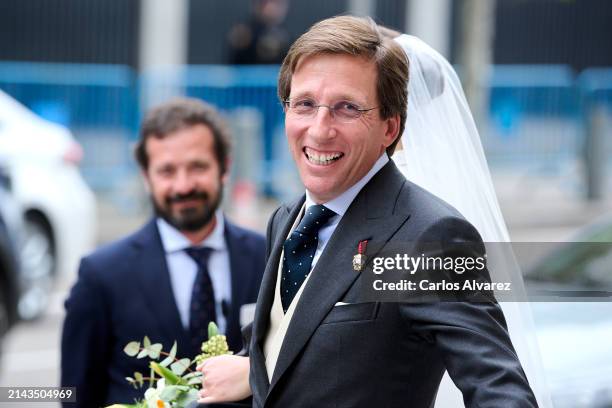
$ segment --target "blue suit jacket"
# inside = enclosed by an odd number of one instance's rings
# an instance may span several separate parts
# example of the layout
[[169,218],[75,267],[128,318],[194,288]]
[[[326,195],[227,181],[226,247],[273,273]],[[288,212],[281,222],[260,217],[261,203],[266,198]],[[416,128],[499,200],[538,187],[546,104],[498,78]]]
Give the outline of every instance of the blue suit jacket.
[[[165,350],[169,350],[176,339],[178,346],[178,356],[193,358],[187,331],[183,328],[172,290],[164,252],[156,223],[153,219],[136,233],[102,248],[81,260],[79,277],[66,302],[66,315],[62,337],[61,382],[63,386],[76,386],[78,404],[69,406],[93,408],[114,403],[129,403],[142,397],[144,390],[136,390],[124,379],[137,371],[149,376],[148,359],[137,360],[124,354],[123,349],[127,343],[148,336],[152,342],[163,344]],[[242,346],[239,319],[240,307],[244,304],[255,303],[264,268],[265,244],[262,236],[225,222],[225,236],[229,251],[231,274],[232,302],[227,313],[227,336],[231,351],[239,351]]]

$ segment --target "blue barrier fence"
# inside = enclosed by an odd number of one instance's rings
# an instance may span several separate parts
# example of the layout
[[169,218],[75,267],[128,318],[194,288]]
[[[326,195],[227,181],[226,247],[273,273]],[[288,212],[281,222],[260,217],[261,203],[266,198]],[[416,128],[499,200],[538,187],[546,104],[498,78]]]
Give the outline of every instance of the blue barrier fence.
[[[130,149],[136,139],[141,112],[139,96],[148,87],[156,86],[152,76],[140,75],[123,66],[0,62],[0,88],[13,96],[41,116],[69,126],[86,152],[82,168],[87,181],[97,190],[112,189],[127,176],[136,173]],[[604,106],[612,117],[612,69],[589,69],[577,76],[567,66],[495,66],[490,83],[489,121],[481,127],[484,147],[491,165],[533,162],[551,166],[580,158],[589,113],[593,106]],[[235,138],[235,178],[252,180],[260,191],[270,196],[285,193],[288,174],[295,174],[283,138],[283,112],[276,95],[277,66],[236,67],[232,66],[191,66],[182,70],[176,85],[187,95],[201,98],[217,106],[229,119]]]
[[[231,117],[230,123],[240,122],[244,125],[233,131],[238,149],[247,150],[238,153],[240,157],[238,166],[243,166],[233,173],[241,178],[249,178],[249,174],[257,174],[256,178],[251,178],[266,195],[276,195],[280,193],[275,175],[286,172],[284,156],[278,147],[283,138],[284,115],[277,97],[277,86],[278,66],[231,67],[225,66],[199,66],[188,68],[185,75],[186,95],[203,99],[215,105]],[[245,139],[257,137],[257,141]]]
[[41,116],[47,119],[69,127],[83,146],[85,153],[82,170],[87,181],[96,189],[111,189],[121,180],[133,172],[131,156],[128,147],[133,139],[138,125],[138,91],[135,85],[136,77],[132,70],[124,66],[112,65],[97,65],[41,63],[31,64],[4,62],[0,64],[0,88]]
[[531,162],[535,161],[548,166],[564,162],[575,157],[583,136],[581,132],[581,118],[583,114],[583,105],[573,72],[566,66],[530,66],[512,65],[495,67],[490,83],[490,102],[489,119],[482,134],[484,147],[492,164],[504,163]]
[[62,64],[42,63],[30,64],[4,62],[0,64],[0,84],[1,88],[40,115],[56,122],[76,128],[89,127],[119,127],[131,131],[136,128],[138,117],[137,90],[134,85],[136,77],[132,70],[124,66],[110,65]]
[[581,92],[586,107],[603,106],[608,109],[612,109],[612,68],[591,68],[582,72],[577,79],[577,85]]

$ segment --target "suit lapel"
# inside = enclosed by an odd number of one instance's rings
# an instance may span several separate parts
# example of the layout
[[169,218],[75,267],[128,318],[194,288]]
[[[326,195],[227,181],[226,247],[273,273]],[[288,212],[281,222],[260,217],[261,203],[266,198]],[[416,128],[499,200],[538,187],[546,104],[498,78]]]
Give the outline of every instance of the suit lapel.
[[[409,213],[404,209],[395,209],[396,197],[405,184],[405,180],[391,161],[378,172],[362,190],[355,199],[341,220],[312,272],[298,303],[284,340],[274,372],[268,395],[306,344],[325,317],[348,290],[359,275],[352,267],[352,259],[357,250],[358,242],[365,239],[370,240],[370,247],[382,248],[409,217]],[[274,246],[276,255],[268,262],[269,274],[276,274],[281,246],[277,241]],[[281,237],[286,236],[287,230],[297,214],[299,206],[285,224]],[[269,315],[271,302],[267,307],[259,309]],[[273,290],[267,297],[273,298]],[[372,252],[369,257],[376,255]]]
[[285,206],[280,208],[279,210],[276,230],[273,233],[274,242],[271,242],[271,251],[267,260],[266,266],[259,292],[253,327],[252,341],[250,347],[250,359],[257,360],[258,364],[252,364],[253,375],[251,377],[251,381],[255,381],[256,385],[252,388],[254,395],[254,400],[264,401],[269,385],[269,380],[266,369],[263,347],[265,339],[269,326],[271,308],[274,299],[278,267],[283,242],[288,233],[293,221],[297,216],[306,197],[304,196],[290,207]]
[[232,301],[239,301],[243,296],[244,291],[248,288],[248,282],[244,282],[245,274],[245,270],[248,266],[248,255],[238,249],[238,244],[239,238],[236,233],[236,231],[226,218],[225,223],[225,229],[224,233],[226,242],[227,243],[230,262]]
[[161,329],[167,339],[176,339],[180,350],[186,351],[191,350],[185,329],[183,328],[177,306],[174,298],[164,251],[155,220],[152,220],[143,228],[136,238],[135,245],[138,252],[134,272],[139,278],[141,287],[146,301],[152,313],[156,315]]
[[231,286],[231,304],[226,317],[229,329],[231,322],[239,322],[240,305],[244,303],[243,301],[247,295],[247,291],[251,286],[250,278],[252,275],[248,273],[251,269],[249,263],[249,254],[239,249],[240,232],[225,218],[225,229],[224,234],[228,249],[230,264]]

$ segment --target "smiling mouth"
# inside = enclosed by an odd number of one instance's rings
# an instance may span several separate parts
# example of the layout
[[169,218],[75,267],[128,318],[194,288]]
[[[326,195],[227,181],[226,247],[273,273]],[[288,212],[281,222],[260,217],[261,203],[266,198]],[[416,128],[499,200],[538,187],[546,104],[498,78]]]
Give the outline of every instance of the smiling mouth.
[[339,152],[335,152],[327,153],[317,152],[310,148],[304,146],[303,151],[308,161],[313,164],[319,165],[323,165],[323,166],[332,164],[333,162],[337,161],[343,157],[344,153]]

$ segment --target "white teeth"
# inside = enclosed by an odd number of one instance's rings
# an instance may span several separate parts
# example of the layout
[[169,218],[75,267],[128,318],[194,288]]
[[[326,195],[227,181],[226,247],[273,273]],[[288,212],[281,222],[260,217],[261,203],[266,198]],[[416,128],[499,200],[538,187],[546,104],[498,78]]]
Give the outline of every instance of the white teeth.
[[324,165],[329,164],[334,161],[340,158],[344,154],[340,153],[334,153],[326,154],[322,153],[320,154],[315,152],[308,148],[305,148],[304,151],[308,160],[312,163],[320,165]]

